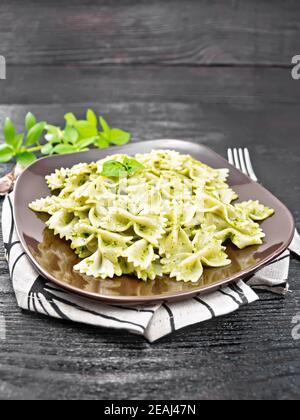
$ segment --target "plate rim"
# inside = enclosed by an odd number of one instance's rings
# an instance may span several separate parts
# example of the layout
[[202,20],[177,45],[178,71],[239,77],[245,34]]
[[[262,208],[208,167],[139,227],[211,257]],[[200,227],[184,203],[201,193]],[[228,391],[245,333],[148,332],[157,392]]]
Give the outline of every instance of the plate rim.
[[[262,185],[255,182],[232,165],[223,157],[206,145],[188,141],[166,138],[168,139],[160,139],[136,142],[123,146],[106,149],[112,151],[106,155],[124,152],[132,146],[150,144],[161,142],[172,142],[174,148],[176,148],[176,144],[186,148],[188,154],[188,148],[197,146],[208,151],[212,155],[239,172],[250,182],[244,185],[252,184],[256,184],[280,204],[284,209],[289,219],[291,226],[291,232],[288,238],[280,247],[251,268],[242,270],[226,279],[217,282],[210,285],[201,286],[192,290],[181,292],[170,292],[162,295],[142,296],[106,296],[78,289],[74,286],[61,282],[49,273],[36,261],[29,248],[20,227],[17,200],[18,193],[23,177],[35,166],[46,160],[55,160],[59,155],[55,155],[41,158],[30,165],[25,170],[19,177],[16,182],[14,190],[15,197],[13,205],[13,210],[16,230],[21,244],[26,254],[34,266],[41,275],[58,286],[68,291],[87,298],[108,304],[117,305],[115,304],[134,305],[147,304],[149,305],[164,302],[182,301],[189,298],[210,293],[230,284],[235,283],[244,278],[249,277],[282,254],[289,246],[293,239],[295,228],[295,221],[293,215],[286,205]],[[73,153],[65,156],[83,157],[91,152],[82,152],[80,153]],[[62,154],[59,158],[63,158]],[[98,150],[104,152],[104,150]]]

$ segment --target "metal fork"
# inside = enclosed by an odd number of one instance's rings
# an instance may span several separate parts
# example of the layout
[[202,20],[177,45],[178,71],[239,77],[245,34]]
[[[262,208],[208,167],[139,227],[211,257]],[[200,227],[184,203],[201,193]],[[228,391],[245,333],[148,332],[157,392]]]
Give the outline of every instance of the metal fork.
[[[251,160],[250,155],[248,148],[235,148],[233,149],[229,148],[228,151],[228,162],[246,175],[250,177],[253,181],[258,182],[258,179],[255,174]],[[289,249],[294,253],[300,256],[300,235],[296,229],[294,238],[291,244]]]

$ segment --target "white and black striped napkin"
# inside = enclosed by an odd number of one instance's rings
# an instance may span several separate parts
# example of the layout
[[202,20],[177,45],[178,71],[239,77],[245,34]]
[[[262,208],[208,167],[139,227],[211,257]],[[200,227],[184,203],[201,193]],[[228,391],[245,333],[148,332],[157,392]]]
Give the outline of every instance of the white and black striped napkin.
[[127,307],[113,306],[94,301],[71,293],[59,288],[40,276],[29,260],[21,245],[14,226],[13,209],[13,193],[5,198],[3,205],[2,223],[3,237],[10,274],[17,301],[20,308],[52,317],[95,326],[126,330],[144,336],[149,342],[153,342],[179,329],[230,313],[238,309],[245,304],[249,304],[259,299],[258,295],[250,287],[267,290],[280,294],[284,294],[288,292],[289,251],[285,252],[281,257],[259,272],[246,283],[241,280],[236,284],[231,285],[213,293],[176,303],[167,303],[150,306]]

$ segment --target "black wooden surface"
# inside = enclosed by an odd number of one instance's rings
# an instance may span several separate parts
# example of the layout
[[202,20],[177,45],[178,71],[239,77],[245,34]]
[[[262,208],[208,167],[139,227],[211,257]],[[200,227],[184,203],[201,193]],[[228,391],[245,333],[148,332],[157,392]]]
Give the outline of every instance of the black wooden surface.
[[[300,4],[296,1],[254,1],[156,0],[151,2],[142,0],[84,0],[66,1],[2,0],[0,6],[0,53],[8,59],[7,81],[0,81],[0,124],[6,116],[12,116],[20,129],[25,112],[32,110],[42,119],[61,124],[65,111],[83,113],[87,106],[92,106],[116,124],[133,132],[135,141],[157,138],[178,138],[206,144],[224,156],[229,146],[245,145],[250,148],[260,180],[290,207],[300,228],[300,142],[300,83],[290,79],[290,58],[299,52]],[[67,323],[20,311],[16,305],[1,245],[0,254],[0,320],[6,319],[7,340],[0,340],[0,398],[64,398],[185,399],[235,399],[300,399],[300,361],[299,342],[292,340],[292,319],[300,310],[299,260],[292,258],[290,278],[292,294],[285,298],[263,293],[260,301],[233,314],[194,327],[165,338],[152,346],[135,335]],[[1,174],[9,169],[9,165],[1,165]]]

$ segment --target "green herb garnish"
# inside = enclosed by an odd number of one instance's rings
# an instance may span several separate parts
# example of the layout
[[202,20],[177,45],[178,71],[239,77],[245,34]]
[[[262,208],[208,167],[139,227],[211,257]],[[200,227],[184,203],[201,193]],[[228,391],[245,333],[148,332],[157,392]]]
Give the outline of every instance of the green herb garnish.
[[101,174],[102,176],[119,178],[133,175],[140,170],[144,169],[144,167],[141,163],[134,159],[125,157],[127,158],[124,158],[123,163],[113,160],[112,160],[105,162],[103,166],[103,170]]
[[106,120],[101,116],[98,118],[93,110],[89,109],[86,114],[86,120],[78,120],[76,116],[72,113],[68,113],[64,116],[66,123],[64,129],[44,122],[38,122],[35,116],[31,113],[27,114],[25,120],[26,133],[17,134],[15,126],[9,117],[6,119],[3,129],[5,143],[0,146],[0,163],[6,163],[14,160],[19,164],[24,167],[30,164],[37,159],[39,154],[47,156],[54,154],[64,154],[87,151],[93,146],[103,149],[107,148],[111,145],[124,145],[132,138],[130,133],[117,128],[110,128]]

